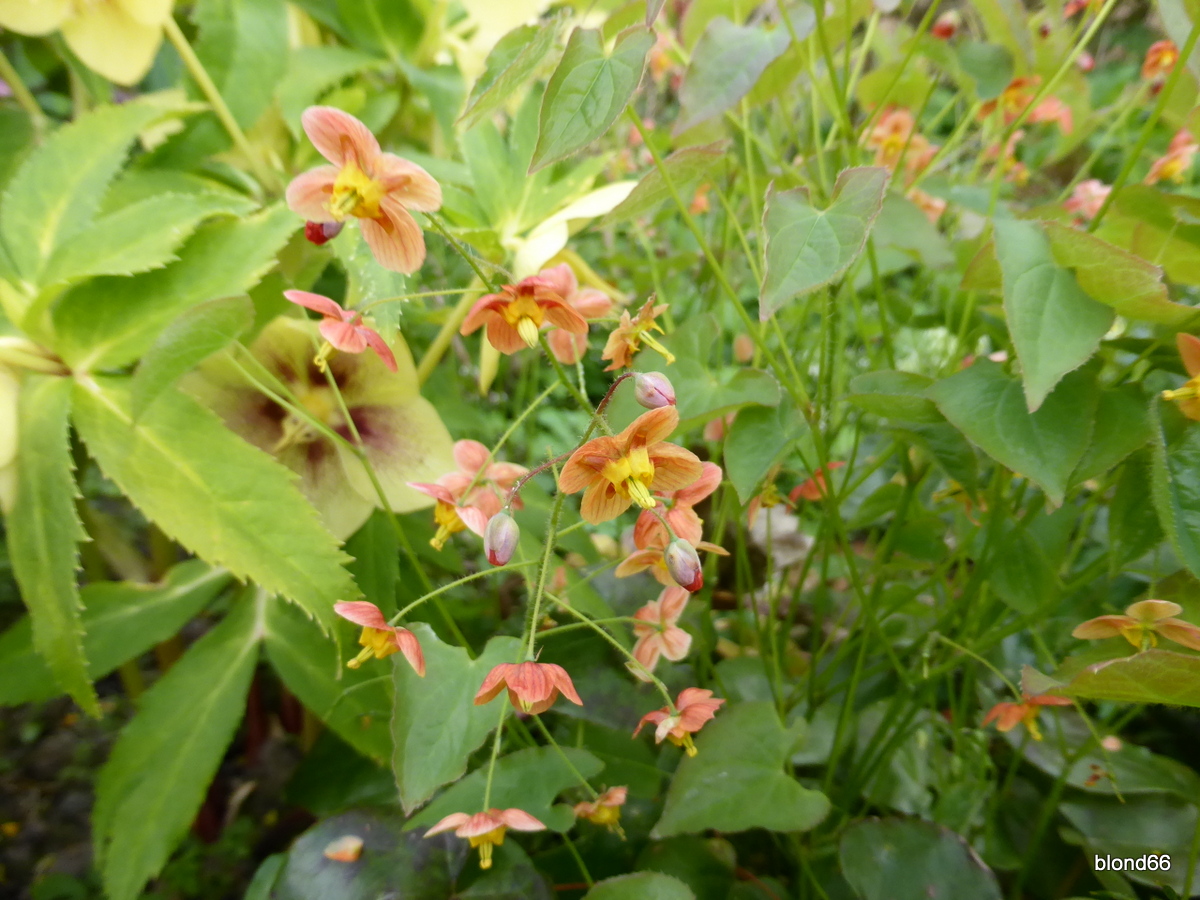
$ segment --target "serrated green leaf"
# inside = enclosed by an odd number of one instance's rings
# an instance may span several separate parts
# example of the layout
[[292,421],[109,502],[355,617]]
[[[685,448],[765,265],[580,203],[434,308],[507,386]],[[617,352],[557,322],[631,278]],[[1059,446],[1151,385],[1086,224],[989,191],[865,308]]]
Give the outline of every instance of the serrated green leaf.
[[522,25],[509,32],[498,41],[487,57],[484,70],[471,89],[466,108],[457,122],[469,129],[476,121],[509,101],[540,68],[555,46],[560,28],[565,17],[560,13],[548,21],[534,25]]
[[[710,176],[723,159],[727,144],[724,140],[705,145],[687,147],[672,153],[663,160],[663,165],[675,188],[682,198],[689,198],[701,182]],[[656,166],[644,176],[626,199],[605,216],[602,224],[611,224],[647,215],[655,211],[660,204],[672,198],[662,171]]]
[[31,619],[34,645],[63,689],[90,715],[98,717],[101,710],[88,674],[82,641],[81,606],[75,573],[78,565],[78,543],[86,537],[74,507],[77,492],[69,436],[71,381],[62,377],[32,376],[27,379],[20,398],[16,499],[6,520],[9,553],[15,575]]
[[164,329],[187,309],[208,300],[245,294],[275,263],[275,255],[302,222],[284,206],[276,206],[244,219],[227,219],[205,224],[178,250],[179,261],[162,269],[129,278],[99,277],[68,291],[53,313],[58,340],[56,348],[76,372],[127,365],[149,349]]
[[194,819],[241,718],[256,663],[266,596],[258,591],[243,597],[225,619],[195,645],[143,695],[138,712],[122,732],[98,778],[92,831],[109,900],[135,900],[148,880],[160,871]]
[[280,109],[285,121],[295,137],[300,138],[303,133],[300,120],[305,108],[314,104],[325,90],[352,75],[386,66],[386,61],[352,48],[334,45],[301,47],[291,53],[286,73],[279,85],[277,93]]
[[945,417],[973,443],[1002,465],[1032,481],[1043,489],[1053,504],[1061,505],[1073,472],[1085,453],[1094,426],[1099,395],[1093,374],[1085,370],[1067,374],[1034,414],[1027,410],[1020,382],[1008,376],[997,363],[981,361],[933,385],[928,393]]
[[1096,426],[1083,456],[1072,475],[1071,484],[1078,484],[1105,474],[1131,454],[1150,441],[1152,436],[1146,397],[1140,389],[1132,384],[1117,389],[1100,392],[1096,413]]
[[961,836],[937,824],[913,819],[869,819],[854,823],[844,832],[839,845],[840,869],[862,900],[928,900],[932,898],[970,898],[974,900],[1001,900],[1001,894],[995,877]]
[[619,36],[610,54],[606,53],[599,30],[576,28],[571,35],[563,57],[547,85],[541,109],[538,140],[529,171],[533,172],[577,152],[602,136],[625,108],[641,79],[647,55],[656,40],[649,30],[641,27],[629,29]]
[[791,448],[791,442],[805,432],[807,426],[794,407],[786,400],[773,407],[751,407],[741,411],[730,427],[725,439],[723,457],[726,476],[734,487],[742,503],[748,502],[767,473]]
[[844,272],[862,251],[873,224],[881,210],[888,177],[886,168],[861,167],[844,170],[838,177],[828,209],[820,210],[810,204],[807,188],[768,194],[763,226],[767,241],[764,281],[760,301],[760,319],[764,321],[794,297],[828,284]]
[[1153,457],[1149,451],[1143,450],[1136,453],[1125,463],[1120,474],[1107,517],[1108,543],[1112,570],[1142,556],[1163,540],[1164,535],[1154,504],[1146,502],[1153,494],[1151,470]]
[[793,752],[798,734],[784,728],[772,704],[761,700],[736,704],[722,710],[696,736],[697,755],[682,760],[669,787],[661,818],[650,833],[656,839],[713,828],[726,833],[756,828],[788,832],[809,830],[821,822],[829,812],[830,803],[823,793],[805,788],[784,772],[784,764]]
[[166,390],[171,387],[185,374],[209,356],[225,347],[254,323],[254,306],[247,297],[231,297],[206,302],[191,308],[164,330],[141,360],[130,383],[132,413],[136,420]]
[[396,704],[392,719],[393,754],[392,763],[404,808],[408,813],[428,800],[438,788],[460,777],[466,770],[469,757],[496,727],[498,715],[494,705],[474,706],[473,699],[488,672],[497,665],[518,657],[521,642],[514,637],[498,636],[491,639],[480,656],[472,661],[465,650],[442,643],[427,625],[415,624],[411,627],[421,643],[426,663],[426,677],[420,678],[408,665],[397,665],[393,670]]
[[[108,674],[126,661],[138,656],[174,635],[232,580],[228,573],[197,560],[191,560],[174,567],[161,585],[127,582],[102,582],[84,586],[80,592],[83,606],[80,622],[89,679],[96,680]],[[52,673],[32,648],[30,619],[24,617],[0,636],[0,706],[48,700],[59,693]]]
[[1200,574],[1200,431],[1174,407],[1156,399],[1152,405],[1151,418],[1153,433],[1152,497],[1161,524],[1183,562],[1193,574]]
[[695,895],[687,885],[672,876],[656,872],[638,872],[605,879],[596,883],[585,896],[584,900],[695,900]]
[[166,391],[138,422],[132,418],[127,379],[105,378],[80,382],[75,391],[75,425],[102,469],[153,522],[196,554],[297,603],[327,631],[334,620],[333,603],[355,599],[359,592],[342,564],[347,558],[295,486],[295,476],[275,460],[226,429],[212,412],[179,391]]

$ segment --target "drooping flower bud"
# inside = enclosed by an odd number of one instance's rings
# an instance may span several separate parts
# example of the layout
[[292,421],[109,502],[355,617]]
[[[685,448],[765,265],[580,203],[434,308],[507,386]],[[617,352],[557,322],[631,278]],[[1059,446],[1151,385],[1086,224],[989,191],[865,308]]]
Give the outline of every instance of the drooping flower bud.
[[956,34],[961,26],[961,15],[955,10],[951,10],[940,15],[931,29],[931,34],[937,39],[946,41],[952,39]]
[[671,541],[664,552],[664,556],[668,571],[675,582],[691,593],[699,591],[703,585],[703,575],[700,561],[696,549],[692,544],[677,538]]
[[500,512],[491,517],[487,524],[484,535],[484,546],[486,557],[491,564],[497,566],[506,565],[511,559],[515,551],[520,535],[518,525],[512,517],[504,512]]
[[319,246],[324,244],[338,235],[344,226],[344,222],[320,222],[308,221],[305,225],[305,236],[308,241]]
[[636,373],[634,377],[635,389],[635,398],[642,407],[649,409],[654,409],[676,405],[676,397],[672,384],[666,376],[658,372]]

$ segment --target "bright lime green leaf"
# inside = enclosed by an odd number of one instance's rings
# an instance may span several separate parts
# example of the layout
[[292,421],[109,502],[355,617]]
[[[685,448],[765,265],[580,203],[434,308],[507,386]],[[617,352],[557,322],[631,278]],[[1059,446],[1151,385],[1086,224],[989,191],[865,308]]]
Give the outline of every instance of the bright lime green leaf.
[[760,319],[764,321],[795,297],[826,285],[842,274],[861,253],[872,226],[882,207],[889,172],[884,168],[860,167],[845,170],[838,176],[831,204],[823,211],[812,206],[806,188],[768,194],[763,226],[767,238],[766,267],[760,303]]
[[1153,435],[1152,496],[1159,520],[1183,562],[1193,574],[1200,574],[1200,429],[1186,419],[1171,405],[1155,400],[1151,414]]
[[791,756],[800,735],[794,730],[784,728],[771,702],[755,701],[736,704],[722,710],[696,735],[697,756],[682,759],[669,788],[661,818],[650,834],[656,838],[711,829],[727,833],[755,828],[787,832],[811,830],[829,813],[830,803],[823,793],[805,788],[784,772],[784,763]]
[[442,643],[427,625],[417,624],[411,628],[420,641],[426,659],[426,677],[420,678],[406,663],[393,668],[396,705],[391,719],[394,748],[392,763],[404,808],[408,813],[426,801],[440,787],[460,777],[466,770],[469,757],[496,727],[499,715],[495,705],[473,706],[473,699],[484,679],[494,666],[511,661],[519,656],[520,641],[513,637],[499,636],[492,638],[481,655],[472,661],[464,649]]
[[1172,282],[1193,285],[1200,284],[1200,198],[1165,192],[1156,186],[1132,185],[1119,190],[1098,234],[1100,238],[1124,248],[1143,260],[1152,260],[1161,265]]
[[646,16],[645,23],[648,28],[653,26],[654,22],[657,18],[665,4],[666,0],[647,0],[646,9]]
[[200,640],[142,696],[137,714],[123,730],[99,776],[92,821],[95,845],[107,895],[112,900],[135,900],[148,880],[159,872],[193,821],[241,718],[257,660],[265,595],[247,591],[224,621]]
[[138,419],[156,398],[207,357],[222,349],[250,327],[254,320],[254,307],[247,297],[231,297],[206,302],[191,308],[162,332],[140,362],[130,384],[132,413]]
[[1152,434],[1145,395],[1136,386],[1128,385],[1117,389],[1100,392],[1095,418],[1096,424],[1086,450],[1071,477],[1071,484],[1078,484],[1106,473],[1135,451],[1150,441]]
[[1020,382],[1012,378],[996,363],[981,361],[933,385],[928,393],[949,421],[973,443],[1002,465],[1032,481],[1044,490],[1054,505],[1061,505],[1073,473],[1086,452],[1095,421],[1099,395],[1093,374],[1087,370],[1069,373],[1033,414],[1027,410]]
[[[560,793],[579,785],[579,776],[590,779],[599,774],[604,766],[596,757],[584,750],[572,747],[563,747],[562,751],[570,762],[569,766],[555,748],[541,746],[520,750],[500,758],[495,767],[490,804],[494,808],[519,808],[531,814],[553,831],[564,832],[574,825],[574,814],[570,806],[563,804],[551,806]],[[475,811],[483,808],[487,766],[478,769],[445,791],[427,807],[409,821],[409,828],[429,826],[451,813],[458,811]],[[488,710],[499,719],[496,707],[487,706]]]
[[277,95],[281,113],[293,135],[299,139],[303,134],[300,122],[304,110],[318,101],[323,91],[354,74],[377,69],[387,65],[383,59],[343,46],[332,45],[299,47],[291,53],[286,73],[278,85]]
[[879,416],[904,421],[935,423],[945,421],[936,406],[927,396],[928,389],[933,383],[930,377],[914,373],[888,370],[879,370],[857,376],[851,380],[847,400],[862,409]]
[[638,872],[606,879],[596,883],[585,896],[584,900],[695,900],[695,895],[687,885],[672,876],[656,872]]
[[[1080,699],[1105,700],[1128,703],[1154,703],[1181,706],[1200,707],[1200,656],[1160,647],[1079,666],[1069,657],[1055,675],[1048,677],[1026,667],[1022,682],[1024,688],[1032,693],[1043,693],[1049,691]],[[1113,652],[1121,653],[1134,649],[1121,640],[1122,645]]]
[[466,108],[458,120],[467,129],[482,117],[511,101],[552,54],[564,16],[558,15],[548,21],[534,25],[521,25],[502,37],[488,55],[483,72],[472,87]]
[[791,41],[787,28],[780,24],[769,32],[760,25],[737,25],[724,16],[718,16],[711,21],[693,52],[680,92],[680,112],[673,130],[677,135],[730,109],[752,89],[768,66],[787,49]]
[[69,436],[71,383],[68,379],[40,376],[27,378],[20,400],[16,499],[7,520],[9,557],[31,619],[34,647],[45,660],[61,687],[90,715],[100,716],[99,704],[89,678],[82,642],[81,607],[75,572],[78,565],[77,543],[86,537],[75,510],[77,492]]
[[[173,568],[162,584],[144,584],[129,582],[101,582],[83,587],[81,591],[83,606],[80,622],[89,678],[95,680],[105,676],[127,660],[135,658],[174,635],[233,580],[228,573],[193,559]],[[0,636],[0,705],[46,701],[59,693],[54,677],[32,646],[30,620],[24,617]]]
[[840,869],[862,900],[929,900],[933,898],[984,900],[1001,900],[1001,893],[995,877],[961,836],[937,824],[914,819],[870,819],[855,822],[843,833],[839,846]]
[[[664,159],[664,167],[681,199],[688,200],[700,183],[711,177],[725,157],[728,142],[720,141],[705,145],[688,147],[674,152]],[[603,224],[612,224],[648,215],[656,210],[660,204],[672,199],[662,172],[656,166],[644,176],[627,198],[609,213],[603,220]]]
[[358,591],[342,564],[347,558],[295,486],[294,476],[272,458],[227,430],[214,414],[176,390],[165,392],[137,423],[132,418],[127,380],[108,378],[82,382],[76,387],[74,423],[100,467],[147,516],[176,540],[213,564],[226,566],[236,577],[251,579],[266,589],[295,601],[327,631],[334,618],[333,603],[357,599]]
[[1050,243],[1036,223],[1007,219],[995,221],[996,250],[1003,278],[1003,293],[1009,331],[1021,365],[1027,404],[1030,412],[1036,411],[1063,376],[1083,365],[1095,353],[1100,341],[1113,323],[1113,312],[1089,297],[1079,285],[1072,273],[1058,265],[1051,250]]
[[547,85],[541,109],[538,140],[530,168],[532,172],[575,153],[604,135],[625,108],[641,79],[647,55],[654,43],[654,35],[646,28],[631,28],[619,36],[611,52],[605,51],[599,30],[576,28],[571,35],[563,57]]
[[751,407],[741,411],[730,427],[725,439],[723,457],[726,476],[734,487],[742,503],[746,503],[754,495],[759,484],[773,466],[791,450],[791,441],[805,433],[807,425],[791,403],[785,401],[774,407]]
[[1009,84],[1013,76],[1013,58],[1008,49],[999,45],[981,42],[967,41],[957,47],[957,62],[962,71],[972,82],[976,98],[981,101],[992,100],[998,97]]

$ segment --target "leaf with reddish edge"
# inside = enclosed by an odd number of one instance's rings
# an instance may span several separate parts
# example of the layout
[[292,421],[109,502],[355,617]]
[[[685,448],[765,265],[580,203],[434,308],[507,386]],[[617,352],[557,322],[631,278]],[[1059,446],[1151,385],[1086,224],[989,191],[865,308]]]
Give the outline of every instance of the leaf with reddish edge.
[[1068,658],[1055,676],[1047,676],[1028,667],[1022,673],[1022,689],[1030,693],[1044,693],[1048,691],[1078,699],[1105,700],[1130,703],[1154,703],[1181,706],[1200,707],[1200,655],[1157,648],[1080,666],[1073,657]]

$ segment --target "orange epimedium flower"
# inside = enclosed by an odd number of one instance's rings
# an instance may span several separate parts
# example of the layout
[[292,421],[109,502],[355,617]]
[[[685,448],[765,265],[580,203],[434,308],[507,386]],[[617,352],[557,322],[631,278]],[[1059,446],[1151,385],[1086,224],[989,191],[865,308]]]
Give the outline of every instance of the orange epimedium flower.
[[998,109],[1002,112],[1005,124],[1013,122],[1031,103],[1041,80],[1038,75],[1014,78],[998,98],[986,102],[980,107],[979,116],[982,120]]
[[1192,165],[1197,152],[1200,151],[1200,145],[1187,129],[1180,129],[1173,138],[1168,147],[1167,153],[1153,163],[1144,181],[1148,185],[1152,185],[1162,180],[1170,180],[1181,184]]
[[500,293],[485,295],[475,303],[462,324],[460,333],[467,336],[486,324],[488,341],[501,353],[513,354],[525,347],[535,347],[538,343],[542,325],[548,323],[573,334],[586,335],[588,326],[585,318],[571,306],[560,292],[566,286],[560,272],[549,277],[532,276],[512,285],[504,285]]
[[663,356],[668,364],[673,363],[676,358],[653,336],[652,332],[663,333],[663,329],[657,324],[656,318],[668,309],[668,304],[655,305],[653,296],[641,308],[636,317],[631,317],[627,311],[623,312],[617,328],[610,334],[602,355],[602,359],[612,361],[605,371],[612,371],[631,366],[634,357],[643,343],[651,347]]
[[[666,550],[670,542],[665,532],[659,532],[652,535],[647,546],[636,550],[618,565],[614,574],[620,578],[628,577],[646,571],[657,581],[665,587],[675,587],[678,583],[671,574],[666,555]],[[722,556],[730,556],[729,552],[722,547],[706,541],[700,541],[694,545],[696,549]]]
[[792,490],[788,497],[794,504],[802,499],[813,502],[821,501],[830,492],[826,481],[828,474],[837,469],[844,467],[845,463],[840,461],[833,461],[820,468],[807,480]]
[[364,649],[353,659],[347,663],[349,668],[356,669],[369,658],[382,659],[401,651],[416,673],[423,677],[425,673],[423,653],[416,637],[406,629],[388,624],[381,611],[375,604],[365,601],[337,602],[334,607],[336,613],[346,619],[363,627],[359,642]]
[[522,712],[538,714],[550,708],[561,694],[577,705],[583,705],[567,672],[558,665],[529,661],[517,664],[499,664],[488,674],[474,699],[475,705],[483,705],[495,698],[506,687],[513,707]]
[[[568,263],[561,263],[556,266],[543,270],[536,276],[561,297],[566,304],[587,322],[609,315],[613,306],[613,300],[602,291],[594,288],[581,288],[574,271]],[[582,359],[587,349],[587,328],[582,332],[573,331],[559,327],[551,327],[546,336],[552,353],[559,362],[572,365]]]
[[1041,709],[1046,706],[1068,706],[1073,704],[1069,698],[1047,695],[1036,695],[1022,694],[1022,703],[1008,702],[997,703],[986,715],[981,724],[984,728],[994,721],[999,731],[1006,732],[1023,723],[1033,739],[1041,742],[1043,738],[1036,720]]
[[598,438],[579,447],[567,461],[559,477],[559,489],[569,494],[585,489],[580,512],[586,521],[595,524],[615,518],[635,503],[647,510],[657,505],[652,491],[674,491],[687,487],[699,479],[703,471],[701,461],[688,450],[665,441],[678,425],[679,417],[675,407],[669,406],[648,411],[640,416],[618,435]]
[[1158,636],[1195,650],[1200,650],[1200,627],[1176,618],[1183,608],[1174,602],[1155,599],[1148,599],[1134,603],[1127,608],[1124,615],[1107,615],[1094,618],[1082,623],[1073,630],[1072,636],[1080,639],[1093,640],[1121,636],[1140,651],[1156,646]]
[[[492,462],[490,452],[486,446],[474,440],[461,440],[454,443],[453,456],[459,470],[439,477],[435,483],[409,483],[410,487],[437,500],[434,513],[438,531],[429,543],[440,551],[450,536],[467,529],[480,536],[484,535],[488,520],[499,512],[510,489],[528,470],[522,466],[505,462]],[[510,506],[517,509],[523,508],[519,498],[514,498]]]
[[302,125],[310,140],[331,165],[322,166],[296,177],[287,188],[286,197],[289,207],[310,222],[341,222],[351,217],[359,220],[363,236],[380,266],[406,274],[414,273],[425,259],[425,245],[421,229],[409,211],[434,212],[442,205],[441,187],[422,167],[393,154],[382,152],[377,140],[367,127],[354,116],[332,107],[309,107],[302,116]]
[[665,738],[684,749],[688,756],[696,756],[697,750],[691,736],[715,715],[716,711],[726,700],[713,698],[713,691],[696,688],[686,688],[679,694],[674,708],[666,707],[650,712],[643,716],[633,734],[635,738],[646,724],[656,725],[655,741],[660,744]]
[[1090,220],[1097,214],[1111,192],[1112,188],[1097,179],[1088,179],[1076,185],[1071,196],[1064,204],[1064,209],[1078,215],[1083,219]]
[[645,672],[631,666],[631,670],[635,676],[644,681],[650,681],[648,673],[653,671],[661,655],[674,662],[684,658],[690,650],[693,637],[676,625],[686,606],[689,595],[687,590],[676,585],[663,590],[658,599],[650,602],[634,613],[634,632],[638,639],[632,651],[635,659],[644,667]]
[[1163,399],[1178,401],[1181,412],[1190,419],[1200,421],[1200,338],[1188,334],[1178,333],[1176,339],[1178,351],[1189,376],[1188,380],[1181,388],[1162,392]]
[[1148,49],[1141,71],[1141,75],[1144,80],[1153,81],[1165,79],[1171,72],[1179,57],[1178,47],[1171,40],[1161,40],[1151,45]]
[[867,148],[875,151],[875,164],[888,168],[894,168],[914,133],[915,121],[911,111],[901,108],[892,108],[883,114],[867,135],[864,143]]
[[[703,521],[694,510],[694,506],[710,496],[719,486],[723,477],[721,466],[711,462],[703,462],[700,477],[690,485],[677,491],[664,491],[657,496],[665,511],[663,516],[667,524],[676,536],[693,544],[701,543]],[[644,509],[639,516],[634,531],[635,546],[645,548],[652,545],[652,535],[667,538],[667,531],[655,510]]]
[[334,348],[349,353],[363,353],[369,346],[392,372],[397,372],[397,363],[393,352],[377,331],[362,324],[362,314],[346,310],[330,298],[306,291],[290,290],[284,292],[285,298],[291,302],[322,314],[323,318],[318,328],[325,340],[314,361],[320,371],[324,371],[329,354]]
[[456,836],[467,840],[472,848],[478,848],[480,852],[480,868],[487,869],[492,866],[493,847],[502,845],[507,829],[526,832],[545,830],[546,826],[530,814],[518,809],[499,809],[493,808],[473,815],[461,812],[448,815],[439,821],[425,833],[426,838],[448,831],[453,830]]
[[602,825],[614,831],[621,832],[619,824],[621,808],[626,802],[628,790],[627,786],[617,786],[609,789],[600,794],[595,800],[577,803],[574,807],[574,812],[577,817],[586,819],[598,825]]

